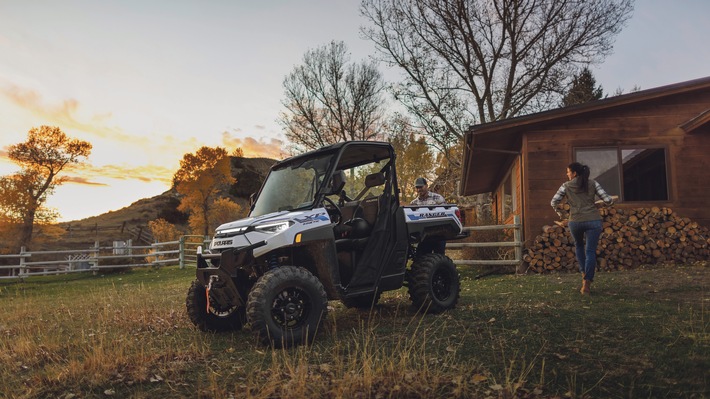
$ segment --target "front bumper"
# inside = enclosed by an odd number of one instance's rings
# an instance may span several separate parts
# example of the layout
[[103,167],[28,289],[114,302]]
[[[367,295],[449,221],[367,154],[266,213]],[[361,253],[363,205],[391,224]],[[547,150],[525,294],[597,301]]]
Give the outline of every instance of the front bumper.
[[236,277],[237,269],[242,266],[252,264],[254,259],[253,250],[266,245],[266,241],[261,241],[254,244],[234,249],[227,249],[219,253],[205,253],[197,254],[197,277],[204,283],[199,275],[205,275],[209,276],[210,272],[216,269],[220,269],[232,277]]

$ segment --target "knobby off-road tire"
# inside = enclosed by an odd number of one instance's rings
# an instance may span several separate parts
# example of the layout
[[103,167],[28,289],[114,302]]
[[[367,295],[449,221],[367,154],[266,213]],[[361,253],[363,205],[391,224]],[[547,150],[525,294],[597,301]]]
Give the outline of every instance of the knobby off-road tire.
[[187,313],[190,321],[203,331],[210,331],[214,332],[232,330],[240,330],[244,324],[245,318],[245,309],[243,306],[235,309],[226,315],[219,316],[211,312],[207,312],[207,300],[205,287],[198,279],[192,282],[187,294],[186,303]]
[[428,254],[420,257],[415,260],[408,275],[408,292],[415,308],[422,312],[431,313],[439,313],[455,307],[460,295],[460,282],[459,275],[454,264],[451,259],[444,255],[438,254]]
[[262,343],[279,348],[311,343],[316,335],[321,321],[325,319],[327,311],[327,297],[323,286],[319,280],[306,269],[293,266],[282,266],[269,271],[259,278],[249,294],[247,304],[247,317],[252,329],[258,336]]
[[375,306],[379,301],[381,295],[380,291],[375,293],[372,293],[349,298],[342,298],[341,301],[347,308],[368,309]]

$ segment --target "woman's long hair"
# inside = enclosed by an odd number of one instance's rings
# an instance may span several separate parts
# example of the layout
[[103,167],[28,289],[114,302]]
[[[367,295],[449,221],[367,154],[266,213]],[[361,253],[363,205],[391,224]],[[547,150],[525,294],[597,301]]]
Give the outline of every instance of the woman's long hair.
[[574,162],[570,164],[569,163],[568,167],[571,171],[576,173],[577,177],[578,185],[583,193],[584,192],[588,191],[588,183],[589,179],[590,171],[589,167],[578,162]]

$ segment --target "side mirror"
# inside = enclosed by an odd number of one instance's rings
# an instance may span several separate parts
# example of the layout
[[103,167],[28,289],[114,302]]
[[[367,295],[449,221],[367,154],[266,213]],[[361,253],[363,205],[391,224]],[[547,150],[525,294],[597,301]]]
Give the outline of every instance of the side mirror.
[[256,200],[256,197],[257,193],[255,192],[251,194],[250,193],[249,199],[249,203],[250,207],[254,207],[253,206]]

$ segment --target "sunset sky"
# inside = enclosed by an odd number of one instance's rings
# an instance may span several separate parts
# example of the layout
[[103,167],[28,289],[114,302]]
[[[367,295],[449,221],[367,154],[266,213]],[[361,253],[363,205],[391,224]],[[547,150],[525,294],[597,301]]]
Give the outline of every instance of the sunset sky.
[[[166,191],[184,153],[196,151],[202,145],[244,149],[245,155],[283,159],[285,139],[276,120],[283,107],[282,79],[300,62],[305,51],[342,39],[352,53],[352,61],[359,61],[374,53],[374,45],[359,38],[358,29],[362,23],[356,0],[254,1],[158,1],[0,0],[0,175],[12,174],[18,168],[6,159],[6,146],[24,141],[30,128],[42,125],[58,126],[67,134],[94,144],[87,167],[67,173],[71,181],[58,188],[47,204],[59,210],[63,221],[75,220],[122,208],[141,198],[151,197]],[[705,42],[710,35],[710,2],[703,0],[666,1],[638,0],[632,20],[616,40],[615,53],[592,71],[606,93],[638,86],[645,89],[710,75],[710,49]],[[387,78],[398,76],[396,71],[384,71]]]

